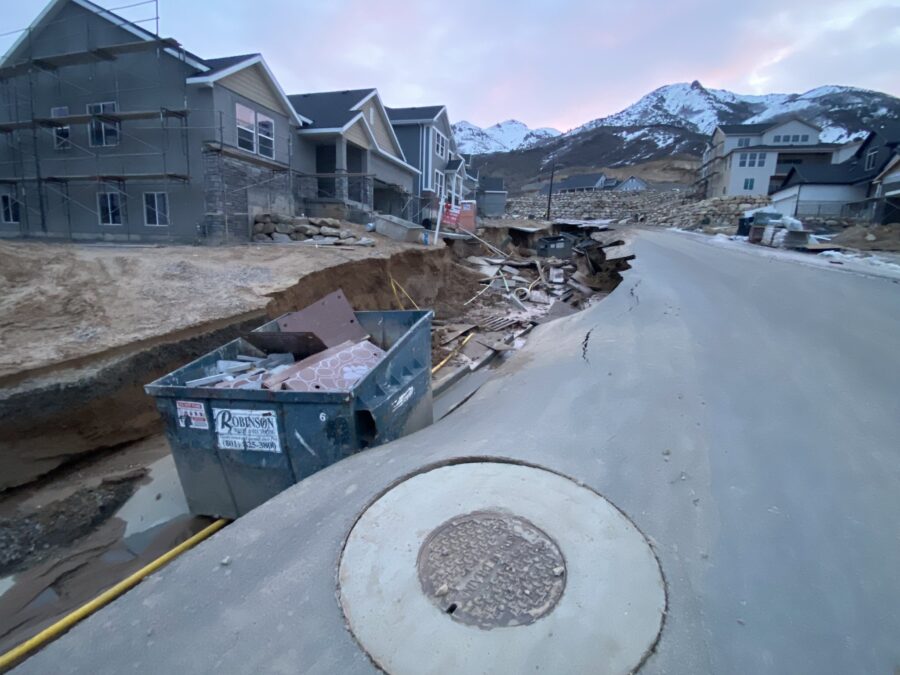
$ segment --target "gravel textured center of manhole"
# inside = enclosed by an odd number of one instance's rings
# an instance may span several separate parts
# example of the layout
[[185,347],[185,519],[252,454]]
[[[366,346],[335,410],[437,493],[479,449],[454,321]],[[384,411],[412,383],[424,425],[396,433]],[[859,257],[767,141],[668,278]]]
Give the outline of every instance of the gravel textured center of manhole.
[[456,621],[486,629],[530,624],[551,611],[563,594],[566,572],[565,561],[557,545],[546,533],[524,518],[493,511],[480,511],[456,517],[444,523],[431,532],[420,549],[417,562],[419,579],[424,592],[436,606]]

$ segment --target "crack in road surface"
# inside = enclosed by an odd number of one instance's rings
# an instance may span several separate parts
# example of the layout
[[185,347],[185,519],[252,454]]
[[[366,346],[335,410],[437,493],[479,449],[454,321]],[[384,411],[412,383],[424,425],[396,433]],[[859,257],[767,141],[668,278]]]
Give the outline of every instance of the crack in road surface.
[[582,342],[582,357],[585,362],[589,363],[589,358],[588,360],[587,354],[589,343],[590,337],[594,329],[592,328],[588,330]]

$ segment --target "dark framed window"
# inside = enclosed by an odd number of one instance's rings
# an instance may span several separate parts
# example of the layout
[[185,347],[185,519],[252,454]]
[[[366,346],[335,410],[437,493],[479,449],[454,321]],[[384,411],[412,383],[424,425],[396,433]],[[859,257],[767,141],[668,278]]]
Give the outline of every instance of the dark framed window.
[[144,194],[144,201],[145,223],[148,226],[167,226],[170,224],[169,217],[169,209],[168,196],[166,192],[149,192]]
[[122,214],[122,197],[120,192],[98,192],[98,213],[100,225],[113,226],[123,225]]
[[2,222],[7,223],[20,223],[20,207],[19,203],[13,195],[5,194],[0,197],[0,216],[2,216]]
[[[89,123],[89,145],[92,147],[106,147],[119,145],[119,123],[94,119]],[[102,102],[102,103],[87,104],[87,113],[93,115],[101,115],[105,113],[113,113],[117,112],[117,102]]]

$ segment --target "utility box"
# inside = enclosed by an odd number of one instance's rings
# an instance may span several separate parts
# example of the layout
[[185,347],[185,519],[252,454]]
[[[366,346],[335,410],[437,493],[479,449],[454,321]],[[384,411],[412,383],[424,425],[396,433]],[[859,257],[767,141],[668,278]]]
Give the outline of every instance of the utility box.
[[573,248],[578,239],[574,236],[566,233],[562,233],[555,236],[546,236],[538,239],[536,251],[538,256],[543,257],[554,257],[560,259],[567,259],[572,257],[573,253]]
[[[231,518],[239,517],[302,479],[354,453],[401,437],[432,424],[431,359],[431,311],[365,311],[355,312],[356,320],[369,336],[369,341],[386,352],[379,362],[347,391],[300,391],[190,387],[184,383],[203,377],[220,360],[234,360],[241,356],[262,357],[266,354],[241,337],[144,387],[156,399],[189,508],[195,514]],[[253,331],[266,333],[281,332],[278,318]]]

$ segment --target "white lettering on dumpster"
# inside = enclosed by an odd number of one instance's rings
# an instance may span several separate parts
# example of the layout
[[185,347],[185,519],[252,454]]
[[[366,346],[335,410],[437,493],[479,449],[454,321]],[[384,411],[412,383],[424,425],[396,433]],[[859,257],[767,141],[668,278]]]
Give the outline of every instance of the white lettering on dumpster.
[[411,386],[401,394],[393,403],[391,407],[392,411],[395,412],[399,410],[403,406],[411,399],[414,393],[414,388],[415,387]]
[[242,450],[281,453],[277,420],[275,412],[266,410],[220,409],[213,408],[214,422],[218,448],[226,450]]
[[176,413],[178,425],[183,428],[200,429],[209,430],[209,425],[203,403],[194,401],[182,401],[178,400],[176,403]]

